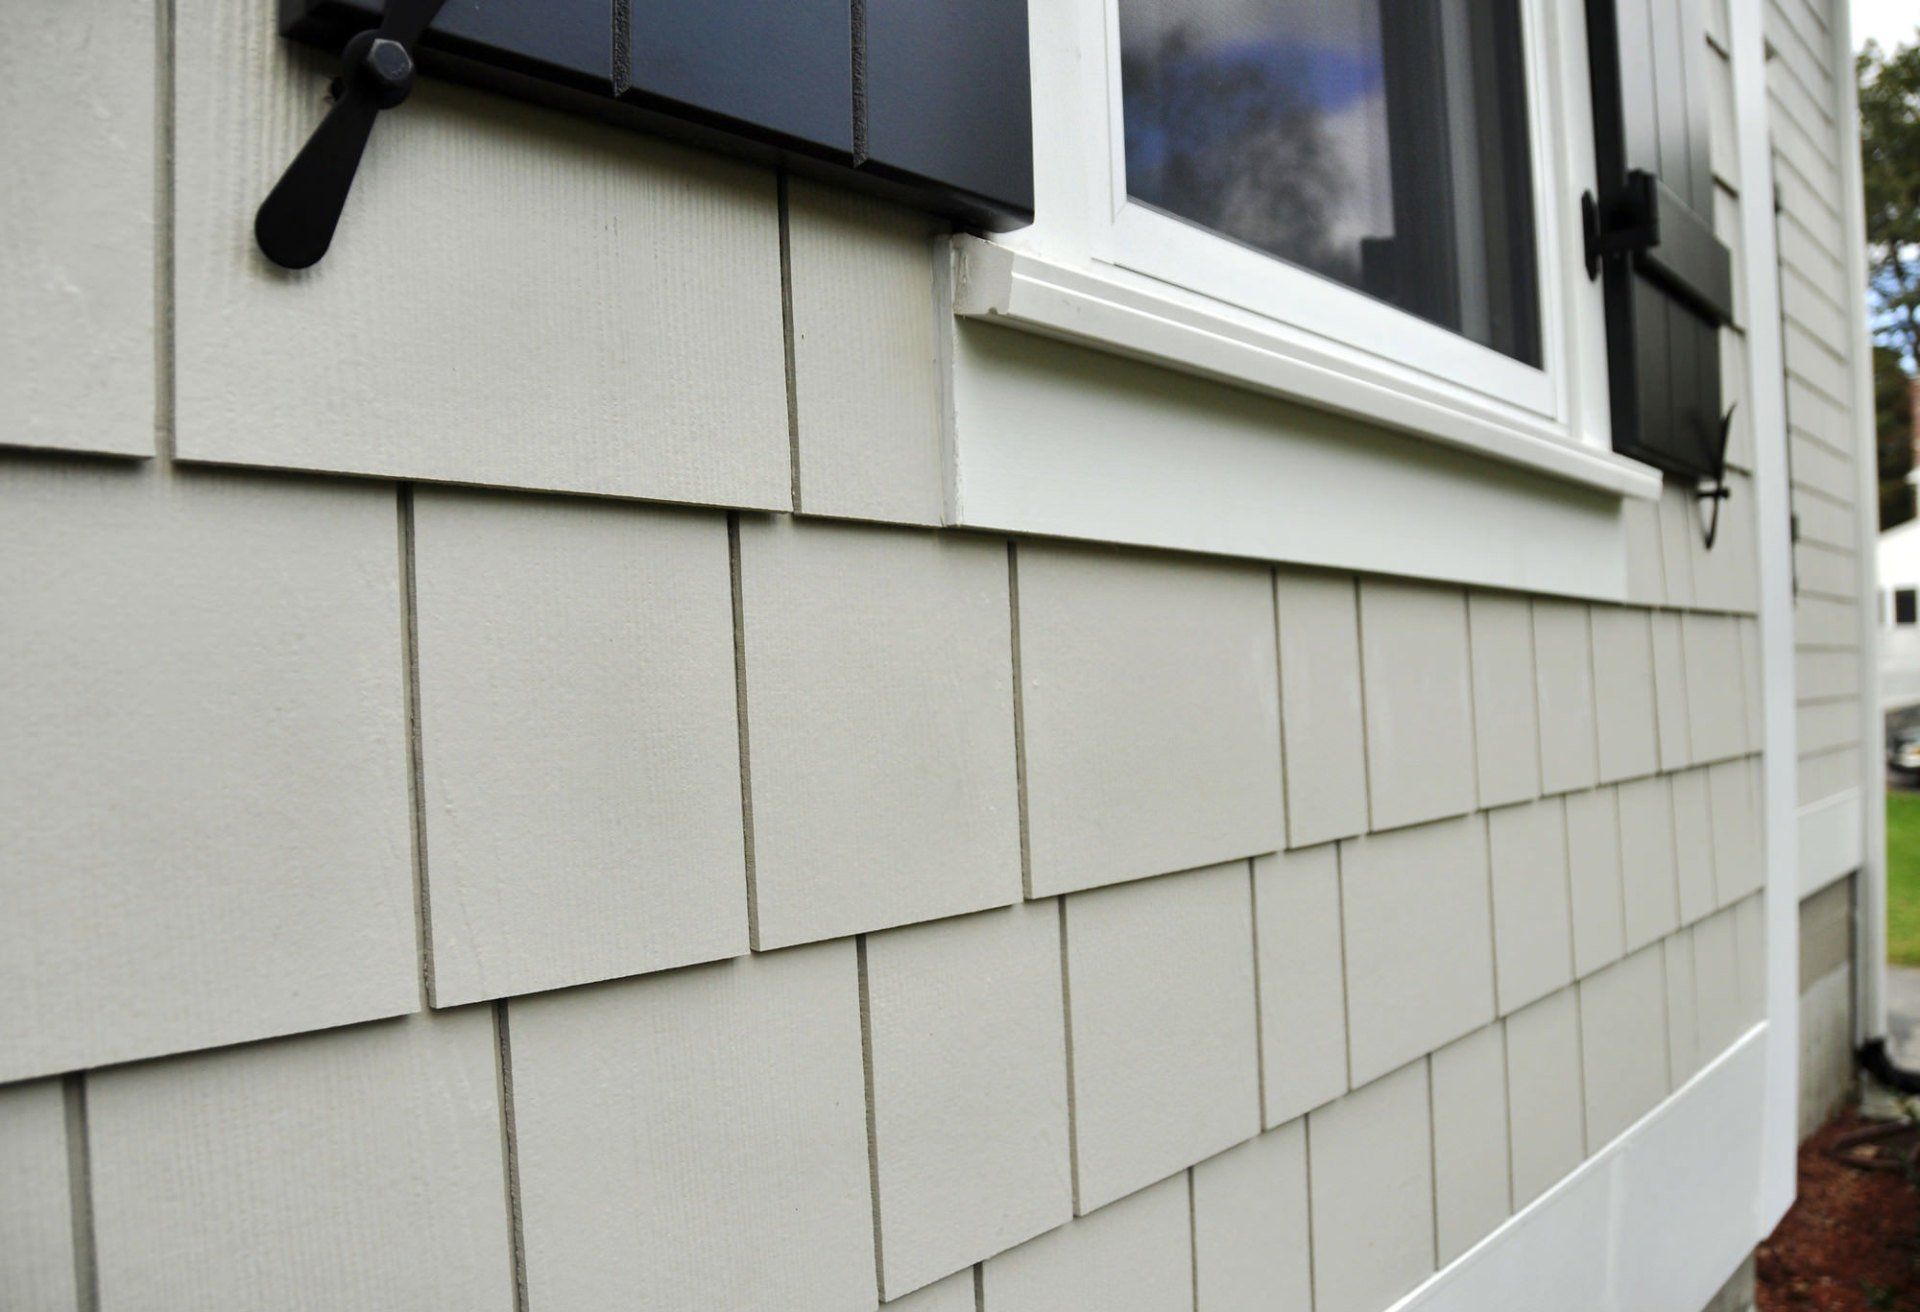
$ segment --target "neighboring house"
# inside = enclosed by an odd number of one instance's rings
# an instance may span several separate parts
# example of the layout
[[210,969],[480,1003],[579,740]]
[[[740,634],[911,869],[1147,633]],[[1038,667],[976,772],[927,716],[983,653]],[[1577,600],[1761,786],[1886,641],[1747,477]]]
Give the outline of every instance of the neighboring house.
[[[1743,1264],[1793,1198],[1796,1141],[1847,1095],[1855,1041],[1880,1032],[1880,802],[1857,146],[1845,0],[1275,0],[982,0],[970,5],[813,3],[453,0],[425,44],[449,60],[378,123],[326,258],[289,275],[255,248],[254,211],[321,118],[341,39],[378,10],[358,0],[286,0],[310,45],[283,40],[262,0],[69,0],[0,17],[6,159],[0,380],[0,1307],[31,1309],[961,1309],[1672,1310],[1739,1305]],[[261,229],[286,263],[308,263],[324,178]],[[1724,471],[1715,539],[1696,488]],[[1581,197],[1599,197],[1591,281]]]
[[1920,521],[1911,521],[1880,533],[1877,542],[1879,691],[1882,707],[1889,711],[1920,705]]

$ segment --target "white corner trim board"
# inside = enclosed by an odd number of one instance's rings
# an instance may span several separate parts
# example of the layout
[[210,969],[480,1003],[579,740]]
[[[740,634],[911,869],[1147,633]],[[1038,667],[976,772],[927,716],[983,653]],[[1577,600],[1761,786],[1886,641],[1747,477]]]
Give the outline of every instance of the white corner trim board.
[[1476,405],[1409,378],[1372,377],[1349,361],[1300,337],[1269,331],[1117,279],[1051,262],[986,240],[963,236],[954,240],[953,309],[955,316],[991,321],[1285,399],[1430,440],[1621,497],[1657,499],[1662,479],[1652,468],[1578,442],[1552,424]]
[[1635,1125],[1471,1250],[1402,1300],[1389,1312],[1486,1312],[1490,1309],[1554,1309],[1558,1312],[1698,1312],[1771,1226],[1758,1213],[1765,1099],[1792,1093],[1765,1089],[1766,1024],[1762,1022]]
[[1861,789],[1855,788],[1798,809],[1798,840],[1799,897],[1803,899],[1861,868],[1863,864],[1865,823]]

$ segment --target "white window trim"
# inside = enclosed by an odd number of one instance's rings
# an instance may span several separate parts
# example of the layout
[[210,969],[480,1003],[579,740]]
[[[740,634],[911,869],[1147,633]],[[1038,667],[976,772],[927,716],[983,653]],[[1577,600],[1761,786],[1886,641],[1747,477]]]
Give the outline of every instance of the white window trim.
[[1610,450],[1603,299],[1584,274],[1579,195],[1593,185],[1595,169],[1584,24],[1543,0],[1523,0],[1545,368],[1537,370],[1363,294],[1125,200],[1119,113],[1117,0],[1060,0],[1031,8],[1037,223],[1014,234],[955,242],[954,314],[993,321],[1293,400],[1620,496],[1655,499],[1662,483],[1657,472]]

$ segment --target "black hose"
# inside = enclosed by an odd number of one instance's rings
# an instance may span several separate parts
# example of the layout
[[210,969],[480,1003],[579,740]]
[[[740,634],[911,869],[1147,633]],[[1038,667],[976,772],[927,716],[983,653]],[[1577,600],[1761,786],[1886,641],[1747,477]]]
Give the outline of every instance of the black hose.
[[1894,1092],[1920,1096],[1920,1073],[1896,1065],[1892,1060],[1884,1037],[1873,1037],[1861,1044],[1856,1055],[1860,1066],[1878,1082]]

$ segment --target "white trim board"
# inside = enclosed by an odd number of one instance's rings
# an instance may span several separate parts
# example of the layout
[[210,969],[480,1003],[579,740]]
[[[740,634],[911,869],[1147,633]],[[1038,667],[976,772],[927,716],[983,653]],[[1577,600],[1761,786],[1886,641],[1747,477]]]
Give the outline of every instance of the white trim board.
[[1733,78],[1738,159],[1747,192],[1740,208],[1740,266],[1748,328],[1745,338],[1754,454],[1753,485],[1759,575],[1763,726],[1761,814],[1765,843],[1766,1015],[1764,1148],[1758,1195],[1763,1233],[1767,1233],[1792,1204],[1797,1188],[1799,1045],[1797,772],[1793,552],[1784,388],[1773,381],[1785,377],[1778,256],[1769,183],[1773,175],[1764,0],[1729,0],[1726,44]]
[[1800,808],[1797,817],[1798,839],[1799,898],[1803,899],[1860,869],[1863,865],[1865,824],[1861,789],[1850,790]]
[[1488,406],[1478,406],[1405,381],[1375,381],[1352,371],[1331,352],[1321,352],[1234,319],[1093,271],[1078,270],[975,237],[955,239],[953,312],[960,317],[984,319],[1362,420],[1594,489],[1647,500],[1659,497],[1662,478],[1652,467],[1567,438],[1546,421],[1531,422]]
[[1246,557],[1604,600],[1625,600],[1628,585],[1626,519],[1622,497],[1313,408],[977,319],[946,317],[944,339],[949,360],[947,522],[956,526]]
[[1766,1088],[1767,1024],[1757,1025],[1667,1100],[1470,1251],[1393,1307],[1389,1312],[1489,1312],[1493,1309],[1553,1309],[1557,1312],[1698,1312],[1772,1227],[1759,1198],[1766,1102],[1784,1093]]
[[[1848,316],[1851,321],[1857,488],[1855,505],[1859,570],[1859,653],[1861,686],[1862,862],[1855,952],[1857,989],[1856,1040],[1886,1034],[1885,981],[1886,977],[1885,768],[1881,754],[1884,730],[1880,701],[1878,598],[1878,513],[1877,462],[1874,458],[1872,360],[1865,291],[1868,284],[1857,82],[1852,75],[1835,76],[1835,116],[1839,129],[1844,228],[1847,234]],[[1830,38],[1834,69],[1850,72],[1853,58],[1848,0],[1837,0]]]

